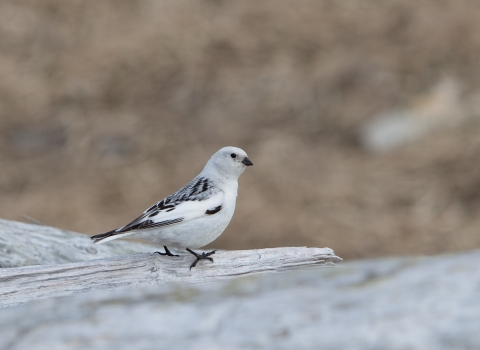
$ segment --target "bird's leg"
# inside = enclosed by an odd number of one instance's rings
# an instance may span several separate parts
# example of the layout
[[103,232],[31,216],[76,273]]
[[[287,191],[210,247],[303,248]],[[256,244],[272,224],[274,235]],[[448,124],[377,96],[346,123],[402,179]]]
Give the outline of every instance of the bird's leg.
[[186,248],[186,252],[187,251],[196,257],[196,259],[194,263],[190,266],[190,269],[196,266],[197,262],[200,260],[204,259],[209,260],[212,262],[214,262],[213,258],[212,258],[209,256],[215,254],[215,250],[211,251],[211,252],[199,254],[195,252],[188,248]]
[[154,252],[160,254],[158,255],[167,256],[172,256],[177,257],[180,255],[175,255],[171,253],[167,247],[168,246],[164,246],[165,252],[166,253],[162,253],[158,251]]

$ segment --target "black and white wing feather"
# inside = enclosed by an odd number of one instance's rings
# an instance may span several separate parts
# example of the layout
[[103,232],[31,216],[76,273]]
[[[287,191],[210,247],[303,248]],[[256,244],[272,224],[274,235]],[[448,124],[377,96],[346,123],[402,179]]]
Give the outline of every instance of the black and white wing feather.
[[178,191],[155,204],[149,208],[140,216],[128,224],[117,229],[90,237],[96,243],[105,242],[123,236],[129,235],[142,230],[157,228],[173,225],[208,215],[213,215],[221,210],[224,197],[224,193],[214,185],[212,181],[204,177],[196,177],[194,180]]

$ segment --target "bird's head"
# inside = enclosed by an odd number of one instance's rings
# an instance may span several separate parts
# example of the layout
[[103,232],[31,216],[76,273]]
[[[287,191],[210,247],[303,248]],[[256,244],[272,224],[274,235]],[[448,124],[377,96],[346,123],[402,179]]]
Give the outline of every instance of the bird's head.
[[205,167],[205,170],[213,170],[217,172],[222,176],[232,179],[237,179],[244,171],[247,166],[254,165],[247,156],[246,152],[242,149],[235,147],[229,146],[227,147],[223,147],[212,156]]

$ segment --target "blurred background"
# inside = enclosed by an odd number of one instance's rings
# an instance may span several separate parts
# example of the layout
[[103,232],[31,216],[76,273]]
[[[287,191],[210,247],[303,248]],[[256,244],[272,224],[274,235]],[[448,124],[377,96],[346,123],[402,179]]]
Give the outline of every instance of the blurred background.
[[237,210],[229,228],[212,246],[222,249],[240,249],[298,245],[329,247],[344,258],[440,253],[480,248],[480,2],[427,0],[343,0],[244,0],[240,1],[130,0],[5,0],[0,3],[0,217],[19,221],[25,214],[45,224],[92,235],[121,226],[192,179],[216,150],[228,144],[244,148],[255,165],[241,176]]

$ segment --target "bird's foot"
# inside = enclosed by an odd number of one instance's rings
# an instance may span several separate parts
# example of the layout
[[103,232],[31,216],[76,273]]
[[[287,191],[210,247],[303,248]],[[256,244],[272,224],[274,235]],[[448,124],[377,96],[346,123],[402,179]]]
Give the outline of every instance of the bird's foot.
[[211,252],[199,254],[195,252],[188,248],[186,248],[187,251],[196,257],[196,260],[194,261],[190,267],[190,271],[193,267],[195,267],[198,261],[201,260],[209,260],[212,262],[214,262],[213,258],[212,258],[209,256],[215,254],[216,250],[211,251]]
[[165,252],[166,253],[162,253],[158,251],[154,252],[157,253],[160,255],[165,256],[169,256],[178,257],[179,255],[172,254],[168,248],[166,247],[168,246],[164,246]]

